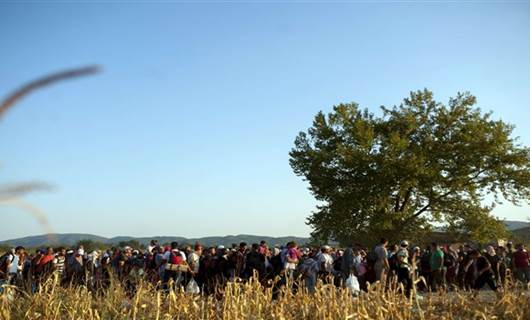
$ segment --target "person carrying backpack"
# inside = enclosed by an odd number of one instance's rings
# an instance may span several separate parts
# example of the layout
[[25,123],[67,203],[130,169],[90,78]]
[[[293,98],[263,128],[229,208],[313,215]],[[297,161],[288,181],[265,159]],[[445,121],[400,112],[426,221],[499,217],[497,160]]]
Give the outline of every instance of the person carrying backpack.
[[11,249],[9,251],[0,256],[0,281],[7,281],[8,277],[8,265],[13,258],[12,256],[14,255],[15,250]]
[[170,280],[173,280],[175,286],[179,286],[182,279],[182,272],[187,272],[188,270],[186,262],[182,254],[178,248],[178,242],[171,242],[171,249],[165,252],[162,258],[162,263],[165,269],[163,282],[166,289]]
[[316,290],[317,276],[321,266],[315,256],[316,256],[315,252],[311,251],[308,256],[299,267],[300,273],[305,285],[305,287],[310,294],[314,294]]
[[405,293],[408,298],[412,289],[411,270],[409,260],[409,254],[408,249],[409,243],[405,240],[401,242],[400,247],[395,255],[395,268],[397,276],[398,282],[404,285]]
[[455,284],[457,275],[457,270],[458,272],[457,265],[458,257],[457,253],[448,246],[446,246],[443,250],[444,254],[444,258],[443,262],[445,270],[445,278],[449,287],[453,286]]
[[245,268],[245,278],[249,278],[253,277],[255,271],[256,272],[259,280],[262,280],[265,274],[265,256],[260,253],[260,248],[257,242],[256,244],[252,244],[251,251],[247,254]]
[[25,247],[19,246],[14,249],[16,250],[7,253],[0,258],[0,278],[6,281],[10,285],[17,285],[21,279],[22,268],[25,256]]

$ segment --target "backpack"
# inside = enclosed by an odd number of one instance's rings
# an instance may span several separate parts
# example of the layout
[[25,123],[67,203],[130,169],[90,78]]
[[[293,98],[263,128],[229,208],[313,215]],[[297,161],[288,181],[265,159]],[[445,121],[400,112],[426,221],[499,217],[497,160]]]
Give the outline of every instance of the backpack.
[[182,257],[179,252],[174,252],[172,251],[170,255],[169,263],[175,265],[180,265],[183,261]]
[[335,260],[333,265],[333,269],[337,272],[341,271],[343,257],[341,256]]
[[256,268],[260,267],[261,264],[264,263],[264,258],[261,254],[253,252],[252,252],[247,255],[246,264],[246,266],[249,268]]
[[10,252],[7,252],[0,257],[0,274],[7,274],[8,270],[8,259],[14,255]]
[[388,260],[390,269],[393,270],[397,270],[398,268],[398,264],[397,253],[394,253]]
[[368,265],[372,266],[375,265],[376,261],[378,260],[378,256],[374,249],[369,252],[366,257]]
[[454,256],[452,254],[448,253],[446,254],[444,254],[444,259],[443,263],[446,268],[448,268],[456,266],[456,260]]
[[274,255],[270,260],[270,264],[272,265],[274,272],[274,274],[279,274],[282,269],[283,264],[282,263],[282,259],[280,255]]
[[155,254],[150,254],[147,258],[146,268],[148,269],[155,270],[157,267],[156,263],[156,259]]

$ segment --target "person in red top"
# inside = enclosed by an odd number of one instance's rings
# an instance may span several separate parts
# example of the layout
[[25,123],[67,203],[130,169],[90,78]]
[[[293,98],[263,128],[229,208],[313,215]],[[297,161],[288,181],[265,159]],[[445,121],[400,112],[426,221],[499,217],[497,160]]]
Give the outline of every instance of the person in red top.
[[38,263],[38,267],[44,268],[46,265],[53,261],[54,257],[55,257],[53,248],[49,247],[46,250],[46,252],[41,258]]
[[519,244],[517,251],[513,253],[513,266],[518,280],[526,284],[526,283],[530,282],[530,257],[529,253],[525,249],[524,244]]
[[164,274],[163,284],[165,289],[169,289],[168,283],[172,280],[175,287],[179,286],[183,279],[181,270],[180,266],[186,264],[182,253],[179,249],[178,242],[172,242],[169,250],[165,252],[162,258],[162,263],[165,269]]
[[33,274],[36,280],[37,284],[44,281],[53,273],[54,269],[53,260],[55,256],[54,253],[53,248],[49,247],[50,248],[40,250],[39,253],[33,262],[34,264]]

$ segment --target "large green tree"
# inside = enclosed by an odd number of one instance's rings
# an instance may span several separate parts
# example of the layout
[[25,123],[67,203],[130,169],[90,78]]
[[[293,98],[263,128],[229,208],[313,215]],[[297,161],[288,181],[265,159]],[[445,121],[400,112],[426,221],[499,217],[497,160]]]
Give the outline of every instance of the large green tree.
[[382,107],[382,115],[378,117],[354,103],[336,105],[328,115],[320,112],[316,115],[312,127],[298,135],[290,155],[290,163],[295,173],[308,181],[310,190],[320,203],[307,221],[313,228],[313,238],[320,240],[335,240],[345,243],[359,240],[370,243],[383,235],[395,240],[404,238],[417,239],[430,232],[433,226],[445,226],[448,231],[467,234],[476,240],[482,241],[506,235],[503,223],[491,215],[491,210],[495,204],[505,200],[515,204],[530,201],[530,149],[521,145],[512,135],[513,126],[491,118],[491,113],[484,113],[475,106],[476,98],[468,93],[459,93],[446,104],[435,101],[431,91],[424,90],[411,93],[400,105],[390,108]]

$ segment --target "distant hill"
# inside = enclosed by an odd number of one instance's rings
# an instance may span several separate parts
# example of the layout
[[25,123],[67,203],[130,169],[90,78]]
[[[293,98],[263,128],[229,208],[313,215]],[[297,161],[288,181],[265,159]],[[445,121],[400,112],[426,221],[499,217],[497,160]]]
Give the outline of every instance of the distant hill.
[[20,238],[3,241],[0,242],[0,245],[5,245],[31,247],[38,247],[47,244],[65,245],[66,246],[72,245],[76,243],[82,239],[86,239],[94,241],[105,242],[109,239],[91,234],[73,233],[67,233],[65,234],[47,234],[43,235],[31,236]]
[[157,239],[161,244],[176,241],[182,244],[186,243],[191,244],[198,242],[206,246],[222,245],[229,246],[233,243],[247,242],[247,244],[258,243],[264,239],[270,246],[279,245],[283,245],[290,241],[295,241],[300,244],[308,243],[310,238],[288,236],[284,237],[273,237],[250,235],[239,235],[217,236],[197,238],[188,238],[172,236],[137,237],[123,236],[119,236],[111,238],[107,238],[90,234],[67,233],[65,234],[51,234],[31,236],[3,241],[0,241],[0,245],[16,246],[20,245],[25,247],[32,248],[48,245],[60,245],[69,246],[74,245],[81,240],[89,240],[96,241],[108,244],[117,244],[122,241],[136,240],[142,244],[147,245],[151,239]]
[[530,244],[530,226],[529,226],[525,228],[518,229],[512,232],[515,237],[517,241],[519,241],[523,243]]
[[[521,221],[509,220],[505,220],[504,223],[508,231],[512,231],[512,232],[516,230],[521,229],[528,227],[530,227],[530,222]],[[435,232],[443,232],[444,230],[443,228],[439,227],[435,228],[434,227]]]
[[507,229],[510,231],[514,231],[516,230],[525,228],[530,227],[530,222],[520,221],[515,221],[508,220],[504,221],[505,224]]
[[[172,236],[134,237],[128,236],[120,236],[109,238],[99,236],[91,234],[71,233],[53,234],[31,236],[3,241],[0,241],[0,245],[4,245],[15,246],[20,245],[25,247],[32,248],[48,245],[59,245],[70,246],[75,244],[81,240],[90,240],[107,244],[117,244],[122,241],[136,240],[142,244],[147,245],[151,239],[157,239],[162,244],[176,241],[182,244],[186,243],[191,244],[198,242],[206,246],[222,245],[229,246],[234,243],[246,242],[248,245],[264,240],[271,246],[279,245],[283,245],[290,241],[295,241],[300,244],[308,243],[310,238],[288,236],[284,237],[274,237],[250,235],[243,234],[239,235],[216,236],[197,238],[189,238]],[[528,243],[530,243],[530,223],[522,221],[516,221],[506,220],[505,224],[508,230],[512,232],[516,238]],[[443,232],[437,231],[443,235]]]

